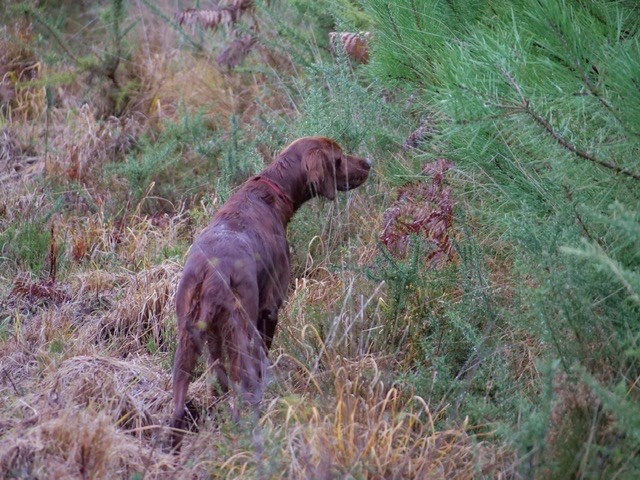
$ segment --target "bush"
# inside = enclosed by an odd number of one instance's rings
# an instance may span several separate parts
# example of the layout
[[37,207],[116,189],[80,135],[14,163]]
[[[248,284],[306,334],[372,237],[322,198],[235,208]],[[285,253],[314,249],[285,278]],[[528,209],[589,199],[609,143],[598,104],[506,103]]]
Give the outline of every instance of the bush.
[[0,244],[2,253],[2,257],[17,269],[26,269],[36,275],[40,275],[46,264],[51,242],[51,233],[49,228],[46,228],[47,223],[45,219],[32,220],[22,224],[12,225],[3,232],[0,233]]
[[185,116],[180,122],[169,122],[157,138],[146,136],[141,139],[137,151],[127,156],[126,162],[112,165],[111,172],[124,178],[133,197],[133,201],[136,205],[141,204],[144,211],[175,211],[180,199],[197,199],[204,189],[203,183],[208,176],[215,175],[219,168],[216,159],[219,147],[207,129],[202,118]]

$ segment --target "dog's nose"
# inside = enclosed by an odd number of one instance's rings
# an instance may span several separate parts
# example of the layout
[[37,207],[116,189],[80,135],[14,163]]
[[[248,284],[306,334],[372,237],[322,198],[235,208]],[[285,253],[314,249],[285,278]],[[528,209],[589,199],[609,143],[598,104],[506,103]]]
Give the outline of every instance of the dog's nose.
[[369,158],[365,158],[363,163],[365,168],[368,170],[371,168],[372,164],[372,160]]

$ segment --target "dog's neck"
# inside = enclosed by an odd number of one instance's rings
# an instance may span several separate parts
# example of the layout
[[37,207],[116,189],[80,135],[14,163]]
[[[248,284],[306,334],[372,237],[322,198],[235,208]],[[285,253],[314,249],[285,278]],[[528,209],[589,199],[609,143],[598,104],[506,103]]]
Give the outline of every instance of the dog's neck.
[[281,220],[283,225],[286,227],[301,204],[298,199],[292,196],[286,183],[284,182],[276,175],[267,168],[251,180],[256,183],[260,184],[268,188],[275,200],[282,206],[275,210]]
[[300,159],[294,155],[280,154],[268,167],[258,175],[265,177],[277,184],[281,189],[292,201],[294,213],[307,201],[317,196],[309,187],[306,174],[300,164]]
[[253,178],[258,182],[266,185],[282,200],[286,207],[295,212],[296,208],[292,200],[287,193],[285,193],[280,185],[274,181],[263,175],[259,175]]

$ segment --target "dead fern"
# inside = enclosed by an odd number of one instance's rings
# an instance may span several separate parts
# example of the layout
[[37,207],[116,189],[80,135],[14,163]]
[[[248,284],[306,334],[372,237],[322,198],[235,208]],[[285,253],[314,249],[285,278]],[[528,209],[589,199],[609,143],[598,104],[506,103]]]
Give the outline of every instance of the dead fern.
[[191,29],[198,27],[206,29],[215,30],[221,25],[229,27],[238,22],[241,16],[246,12],[253,9],[254,5],[253,0],[229,0],[215,9],[207,10],[202,10],[190,8],[176,14],[175,19],[177,23]]
[[222,67],[231,70],[243,62],[246,57],[251,51],[257,41],[255,37],[251,35],[242,35],[229,44],[216,58],[217,63]]
[[57,282],[51,278],[39,281],[35,281],[26,275],[20,275],[14,281],[14,285],[8,296],[10,298],[14,297],[25,301],[30,304],[53,304],[57,305],[69,300],[70,298],[64,285]]
[[350,59],[363,64],[368,63],[369,57],[369,52],[368,43],[371,36],[370,32],[330,32],[329,37],[331,49],[336,52],[342,49]]
[[435,118],[429,114],[421,118],[418,128],[411,133],[402,146],[403,151],[407,151],[413,149],[418,148],[421,143],[426,140],[431,140],[436,135],[437,131],[435,124]]
[[417,182],[404,186],[399,190],[397,199],[384,215],[385,228],[381,236],[382,241],[393,255],[398,258],[405,258],[408,253],[412,236],[419,236],[427,240],[431,244],[432,248],[425,261],[430,268],[438,268],[453,259],[454,249],[451,239],[451,232],[453,225],[453,211],[456,201],[450,188],[444,184],[445,172],[456,165],[449,159],[439,159],[424,166],[422,174],[430,178],[431,182]]

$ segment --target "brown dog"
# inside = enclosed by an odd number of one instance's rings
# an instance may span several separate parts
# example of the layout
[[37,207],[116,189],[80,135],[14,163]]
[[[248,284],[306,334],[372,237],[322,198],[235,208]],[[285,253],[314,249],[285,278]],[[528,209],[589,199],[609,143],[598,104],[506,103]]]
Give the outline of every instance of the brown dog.
[[201,234],[192,246],[176,296],[179,341],[173,369],[174,410],[171,423],[174,447],[182,438],[179,430],[184,428],[185,400],[193,370],[206,342],[208,349],[209,368],[215,373],[221,390],[226,391],[231,385],[221,356],[225,350],[228,360],[231,380],[252,404],[260,402],[260,383],[276,327],[278,313],[289,283],[289,247],[286,236],[286,227],[297,209],[306,201],[316,196],[334,199],[337,191],[344,191],[360,186],[368,177],[371,166],[370,160],[344,154],[336,141],[323,137],[307,137],[296,140],[284,149],[266,169],[243,184],[214,216],[212,222]]

